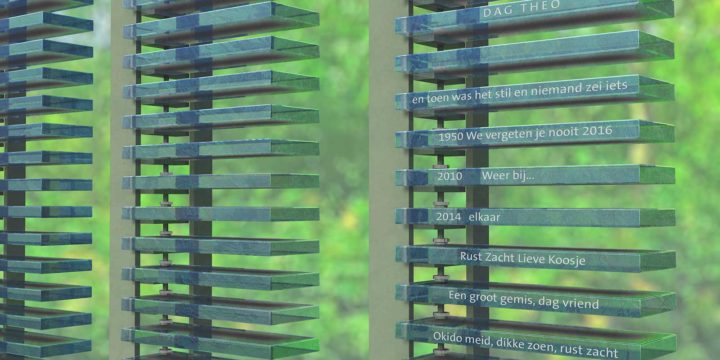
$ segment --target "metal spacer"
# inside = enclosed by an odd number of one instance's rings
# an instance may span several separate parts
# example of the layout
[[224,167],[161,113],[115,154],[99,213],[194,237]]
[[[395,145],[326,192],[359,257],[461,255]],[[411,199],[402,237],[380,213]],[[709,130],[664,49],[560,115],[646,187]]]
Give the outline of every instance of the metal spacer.
[[451,316],[450,315],[448,312],[442,311],[436,311],[438,312],[433,312],[433,318],[436,320],[444,320]]
[[450,239],[446,238],[434,238],[433,240],[433,244],[438,245],[447,245],[450,243]]
[[163,356],[169,356],[173,354],[173,352],[170,348],[166,347],[163,347],[159,349],[159,354]]
[[172,266],[172,262],[170,260],[166,260],[164,259],[160,261],[160,266],[163,267],[168,267]]
[[450,350],[446,348],[442,347],[444,348],[438,348],[433,350],[433,355],[438,357],[442,357],[447,356],[450,354]]
[[450,276],[446,275],[434,275],[433,278],[434,281],[440,283],[445,283],[449,282],[450,278]]
[[448,203],[450,202],[442,201],[435,201],[433,204],[435,208],[448,208],[450,204]]
[[162,172],[161,171],[160,176],[172,176],[175,175],[171,172]]
[[173,232],[171,231],[164,231],[164,230],[160,232],[160,236],[165,237],[169,237],[173,235]]
[[160,326],[169,326],[174,324],[172,320],[173,319],[161,319],[159,323]]
[[431,167],[434,169],[449,169],[449,166],[445,164],[435,164]]
[[162,289],[164,290],[160,290],[159,293],[162,296],[171,296],[173,295],[173,291],[168,289],[169,290]]
[[170,201],[161,201],[160,204],[160,206],[165,207],[172,207],[173,203]]

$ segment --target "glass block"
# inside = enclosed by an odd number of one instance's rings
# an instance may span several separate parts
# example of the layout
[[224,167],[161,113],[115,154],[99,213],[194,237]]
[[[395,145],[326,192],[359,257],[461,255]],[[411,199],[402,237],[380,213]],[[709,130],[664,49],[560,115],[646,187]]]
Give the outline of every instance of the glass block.
[[88,340],[82,340],[58,336],[27,332],[19,336],[6,332],[6,330],[0,330],[0,346],[5,354],[34,358],[43,358],[57,356],[76,354],[91,351],[91,342]]
[[416,42],[433,45],[438,44],[448,45],[462,43],[469,40],[479,40],[511,33],[548,30],[553,29],[587,27],[602,24],[633,22],[674,17],[674,3],[670,0],[656,1],[634,0],[586,0],[581,2],[577,1],[567,1],[541,7],[524,1],[517,1],[509,3],[397,18],[395,32],[411,38]]
[[69,218],[92,217],[92,208],[83,206],[0,206],[0,218]]
[[124,66],[147,75],[175,77],[181,77],[187,74],[239,67],[256,64],[263,64],[292,61],[316,58],[319,56],[319,47],[315,45],[270,36],[194,46],[129,55],[124,58]]
[[70,35],[93,30],[93,21],[49,12],[36,12],[23,15],[0,19],[0,43],[13,43],[17,42]]
[[33,151],[29,152],[18,152],[0,153],[0,166],[23,165],[29,166],[34,165],[63,165],[86,164],[92,164],[92,154],[88,153],[60,152],[56,151]]
[[655,184],[675,184],[675,172],[673,168],[639,165],[601,165],[599,166],[570,166],[548,167],[514,167],[502,168],[498,167],[465,169],[461,168],[417,170],[400,170],[396,172],[396,185],[408,187],[427,187],[436,188],[459,187],[463,189],[468,186],[523,186],[546,185],[610,185]]
[[170,222],[205,221],[238,221],[261,222],[306,221],[319,221],[319,210],[315,208],[293,208],[271,207],[125,207],[122,212],[123,219],[163,223]]
[[192,44],[202,43],[260,33],[317,26],[319,22],[319,17],[317,13],[308,11],[271,2],[252,4],[158,20],[129,25],[124,28],[124,34],[125,38],[138,41],[146,45],[162,47],[180,47]]
[[272,71],[259,71],[253,72],[166,81],[127,86],[123,89],[125,98],[136,100],[148,105],[177,106],[184,106],[192,102],[234,98],[272,93],[287,93],[317,90],[319,86],[319,79],[317,78]]
[[249,140],[236,140],[205,142],[130,146],[123,149],[123,158],[153,162],[157,161],[161,163],[165,160],[182,160],[205,159],[257,157],[282,156],[314,156],[319,155],[319,144],[316,142],[285,140],[261,139],[253,139]]
[[0,17],[8,17],[22,14],[43,11],[49,11],[47,12],[59,11],[86,6],[93,4],[93,0],[0,0]]
[[0,180],[0,192],[13,191],[92,191],[92,180],[64,179],[10,179],[8,180]]
[[264,0],[124,0],[124,7],[137,10],[145,16],[162,18],[179,16],[197,12],[203,12],[251,3],[263,1]]
[[566,356],[600,359],[650,360],[673,353],[676,348],[676,336],[671,334],[607,330],[587,328],[536,324],[490,320],[479,320],[475,322],[466,319],[450,318],[445,320],[423,319],[410,322],[400,322],[397,327],[397,336],[401,339],[418,342],[454,344],[477,347]]
[[441,265],[445,266],[462,265],[467,266],[570,270],[581,271],[593,271],[635,273],[671,269],[676,268],[676,255],[675,251],[601,249],[518,247],[455,245],[444,246],[426,245],[401,246],[396,249],[396,260],[405,263],[419,265],[436,266]]
[[13,140],[32,140],[61,139],[84,138],[91,138],[93,135],[93,129],[89,126],[69,125],[63,124],[41,123],[23,124],[4,126],[0,126],[0,141]]
[[87,100],[55,96],[42,95],[38,96],[22,97],[14,98],[0,99],[0,116],[15,115],[39,115],[56,114],[86,111],[92,111],[93,107],[91,100]]
[[249,324],[276,325],[315,319],[319,318],[319,306],[292,304],[238,299],[222,298],[192,297],[187,295],[178,295],[174,294],[166,296],[161,295],[138,298],[131,298],[123,299],[123,310],[142,314],[161,315],[168,315],[210,320],[227,321]]
[[315,175],[289,174],[238,174],[236,175],[173,175],[125,177],[123,181],[123,188],[149,192],[185,191],[196,189],[280,189],[303,188],[319,188],[319,176]]
[[54,258],[34,257],[8,257],[4,255],[0,257],[0,271],[19,273],[46,274],[59,273],[64,273],[88,271],[92,270],[92,264],[91,260],[79,259]]
[[445,355],[430,355],[414,357],[409,360],[511,360],[506,358],[488,357],[465,354],[453,353],[449,353]]
[[23,328],[27,329],[44,330],[64,328],[91,324],[91,314],[87,313],[83,313],[27,307],[20,307],[0,305],[0,325]]
[[230,360],[230,359],[213,356],[209,357],[203,354],[199,354],[193,355],[193,354],[177,352],[174,351],[169,354],[153,354],[136,357],[127,358],[124,360]]
[[396,210],[396,224],[448,227],[481,226],[547,226],[570,227],[601,227],[624,228],[675,226],[675,210],[645,209],[525,209],[517,208],[513,209],[441,208],[402,208]]
[[268,291],[319,286],[319,275],[315,273],[248,269],[222,268],[218,267],[212,268],[181,265],[173,265],[168,267],[157,266],[123,269],[122,276],[124,280],[153,284],[159,284],[163,283],[217,287]]
[[495,86],[397,94],[396,99],[396,109],[407,111],[418,117],[435,118],[474,111],[492,111],[597,105],[622,103],[668,101],[674,100],[674,85],[638,75],[628,75],[587,79],[580,79],[524,84]]
[[433,11],[443,11],[452,10],[482,5],[488,1],[485,0],[409,0],[414,6],[422,8]]
[[516,126],[503,126],[484,128],[450,129],[407,131],[396,133],[396,146],[400,148],[415,149],[422,151],[430,149],[448,149],[510,147],[545,146],[558,145],[581,145],[631,143],[667,143],[675,141],[675,126],[639,120],[618,120],[616,121],[605,121]]
[[93,49],[92,47],[47,40],[36,40],[27,42],[5,45],[0,45],[0,69],[4,70],[21,68],[29,66],[86,59],[93,57]]
[[670,292],[656,292],[592,289],[496,283],[483,284],[460,281],[451,281],[446,283],[424,282],[407,285],[403,284],[396,287],[396,299],[417,304],[443,304],[506,309],[512,309],[620,317],[639,318],[675,310],[677,302],[675,294]]
[[319,240],[267,239],[216,237],[168,236],[166,237],[135,237],[122,239],[123,249],[146,253],[176,253],[240,255],[255,256],[280,256],[310,254],[315,254],[319,252]]
[[305,124],[315,124],[319,122],[319,114],[318,110],[271,105],[259,105],[255,106],[246,106],[212,109],[195,110],[126,116],[123,120],[124,128],[140,130],[145,133],[158,134],[164,134],[207,129],[236,128],[256,126]]
[[169,326],[149,326],[137,328],[124,329],[122,333],[123,340],[146,345],[165,346],[177,347],[189,350],[235,355],[240,355],[244,357],[260,359],[274,359],[302,355],[319,351],[319,341],[312,338],[223,328],[199,328],[183,324],[174,324]]
[[92,288],[87,286],[67,285],[46,283],[26,282],[20,283],[0,281],[0,298],[15,300],[44,302],[88,298],[92,297]]
[[417,80],[451,83],[464,82],[465,77],[470,74],[493,74],[517,71],[528,71],[575,65],[582,65],[662,60],[674,59],[674,45],[670,42],[637,30],[589,35],[472,48],[468,48],[400,56],[396,58],[396,69],[412,76]]
[[73,71],[45,68],[34,68],[0,73],[0,91],[27,91],[66,87],[88,85],[93,83],[93,78],[92,74]]
[[20,233],[0,232],[0,244],[5,245],[43,246],[79,245],[85,245],[92,244],[92,234],[88,233],[63,233],[41,232],[28,232]]

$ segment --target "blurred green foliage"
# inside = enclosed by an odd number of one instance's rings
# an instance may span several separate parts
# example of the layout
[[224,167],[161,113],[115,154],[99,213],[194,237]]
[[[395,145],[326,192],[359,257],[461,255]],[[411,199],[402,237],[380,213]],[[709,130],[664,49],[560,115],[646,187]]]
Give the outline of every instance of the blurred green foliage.
[[[498,244],[618,248],[676,249],[679,253],[678,271],[638,275],[597,274],[551,271],[493,270],[494,281],[626,289],[676,289],[681,299],[679,311],[642,320],[618,321],[609,318],[568,316],[530,312],[493,311],[495,318],[673,332],[679,333],[679,353],[668,358],[688,360],[715,359],[720,352],[720,343],[714,338],[719,322],[720,245],[713,243],[720,214],[718,210],[720,169],[714,166],[720,154],[716,121],[720,121],[720,82],[716,79],[720,62],[719,25],[720,1],[678,1],[678,19],[648,23],[518,36],[495,41],[517,41],[640,27],[677,43],[677,62],[575,68],[493,77],[493,84],[514,83],[632,73],[645,74],[677,84],[677,104],[607,106],[526,112],[512,112],[493,115],[493,125],[640,118],[677,125],[677,145],[594,146],[493,151],[492,165],[535,165],[649,163],[677,167],[678,186],[626,187],[553,187],[492,189],[493,206],[560,207],[671,207],[678,209],[679,227],[672,229],[615,230],[571,229],[493,229],[492,240]],[[275,69],[318,76],[323,80],[320,93],[250,99],[226,103],[253,103],[272,102],[300,106],[315,104],[323,113],[321,126],[267,128],[216,132],[217,139],[255,137],[320,138],[323,152],[319,159],[255,161],[218,160],[217,172],[268,170],[283,168],[304,171],[321,168],[322,187],[319,191],[257,192],[217,192],[216,204],[259,204],[320,205],[323,222],[312,226],[294,225],[255,226],[218,224],[216,233],[319,238],[322,243],[322,256],[265,260],[218,257],[217,263],[294,270],[316,270],[322,273],[322,286],[318,289],[272,294],[273,298],[322,304],[322,320],[289,327],[288,331],[315,335],[322,339],[322,352],[304,359],[367,359],[368,339],[367,302],[368,245],[367,162],[368,45],[366,0],[289,0],[285,3],[321,12],[322,27],[278,34],[288,38],[321,44],[322,59],[270,66]],[[94,272],[70,277],[38,277],[34,280],[94,284],[94,297],[90,300],[58,303],[59,308],[94,311],[94,326],[63,331],[63,335],[93,338],[94,352],[69,359],[107,359],[108,288],[108,270],[108,257],[119,252],[119,240],[108,234],[109,207],[109,122],[121,120],[109,118],[110,65],[109,0],[99,0],[92,9],[74,9],[71,13],[95,18],[96,34],[75,36],[72,41],[96,46],[95,59],[57,65],[62,68],[94,70],[95,86],[53,91],[60,95],[94,98],[95,110],[91,115],[49,116],[42,120],[94,125],[95,139],[62,142],[64,150],[95,151],[93,168],[31,169],[33,175],[91,177],[95,180],[93,194],[55,194],[31,195],[30,202],[49,204],[93,204],[93,221],[31,223],[36,229],[51,228],[57,231],[93,231],[94,246],[51,249],[53,256],[94,259]],[[265,295],[219,290],[219,294],[257,298]],[[53,143],[32,146],[51,149]],[[522,359],[544,358],[521,354]],[[390,292],[386,301],[394,301]]]

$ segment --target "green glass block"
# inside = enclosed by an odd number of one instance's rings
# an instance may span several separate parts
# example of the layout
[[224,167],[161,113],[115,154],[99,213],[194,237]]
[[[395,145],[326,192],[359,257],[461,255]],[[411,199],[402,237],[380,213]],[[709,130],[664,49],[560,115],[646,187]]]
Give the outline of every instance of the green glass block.
[[407,285],[403,284],[396,287],[396,299],[417,304],[442,304],[494,308],[540,311],[621,317],[639,318],[675,310],[677,301],[674,292],[656,292],[609,290],[494,283],[484,284],[459,281],[451,281],[446,283],[424,282]]
[[8,17],[22,14],[43,11],[49,11],[47,12],[59,11],[86,6],[93,4],[93,0],[0,0],[0,17]]
[[527,84],[509,85],[398,94],[396,98],[396,109],[411,112],[414,116],[429,118],[441,118],[446,115],[456,115],[474,111],[493,111],[594,105],[641,102],[669,101],[674,99],[674,86],[668,83],[637,75],[620,76],[533,83]]
[[616,121],[606,121],[515,126],[503,126],[484,128],[446,129],[411,131],[396,132],[396,146],[400,148],[415,149],[421,154],[434,152],[439,149],[492,148],[563,145],[578,145],[632,143],[666,143],[675,141],[675,131],[673,126],[669,125],[638,120],[620,120]]
[[315,175],[289,174],[238,174],[236,175],[172,175],[127,177],[123,178],[123,188],[147,192],[157,192],[161,193],[174,192],[184,193],[188,190],[201,189],[280,189],[303,188],[319,188],[319,176]]
[[194,354],[184,353],[172,351],[170,354],[163,353],[161,354],[153,354],[136,357],[127,358],[123,360],[230,360],[230,359],[213,356],[209,357],[203,354]]
[[136,343],[148,345],[176,347],[195,351],[227,354],[259,359],[274,359],[302,355],[319,351],[319,343],[316,339],[304,337],[266,333],[234,329],[220,328],[199,328],[184,324],[174,324],[169,326],[149,326],[137,328],[123,329],[122,334],[123,340]]
[[254,139],[250,140],[235,140],[193,143],[184,143],[132,146],[123,148],[123,158],[153,163],[162,163],[168,160],[187,160],[202,159],[235,158],[282,156],[314,156],[319,155],[319,144],[316,142],[285,140],[261,139]]
[[255,106],[246,106],[212,109],[195,110],[126,116],[123,120],[124,128],[139,130],[145,133],[156,134],[170,134],[187,131],[193,131],[207,129],[238,128],[254,126],[281,125],[306,124],[315,124],[319,122],[319,114],[318,110],[271,105],[259,105]]
[[191,102],[214,100],[266,94],[271,93],[288,93],[318,90],[319,86],[319,79],[317,78],[272,71],[258,71],[253,72],[166,81],[127,86],[123,89],[125,98],[136,100],[149,105],[176,106],[185,106]]
[[447,45],[463,43],[469,40],[480,40],[507,34],[555,29],[588,27],[600,24],[621,23],[669,18],[674,16],[674,3],[670,0],[653,1],[639,0],[586,0],[582,1],[564,1],[548,3],[528,3],[524,1],[518,1],[494,5],[397,18],[396,32],[413,39],[413,41],[430,45]]
[[44,68],[34,68],[0,73],[0,91],[6,92],[11,91],[26,91],[87,85],[94,83],[92,74],[73,71]]
[[500,267],[586,271],[597,271],[635,273],[671,269],[676,268],[676,253],[672,251],[638,250],[590,249],[486,246],[451,245],[442,246],[426,245],[401,246],[396,249],[396,260],[405,263],[423,266],[451,266],[456,265],[486,267]]
[[516,71],[528,71],[575,65],[582,65],[631,62],[665,60],[674,58],[674,45],[670,42],[639,31],[624,31],[620,32],[589,35],[471,48],[405,55],[396,58],[396,70],[412,75],[414,80],[420,80],[432,82],[441,81],[447,84],[464,82],[467,75],[474,74],[495,74]]
[[643,209],[505,209],[501,208],[491,209],[457,208],[401,208],[396,211],[396,224],[441,227],[490,226],[537,226],[633,228],[675,226],[675,210]]
[[129,55],[124,58],[124,67],[147,75],[177,77],[182,77],[187,74],[239,67],[251,65],[293,61],[316,58],[319,56],[319,46],[285,39],[272,36],[201,45]]
[[262,301],[222,298],[193,297],[186,295],[174,295],[161,295],[138,298],[131,298],[123,299],[123,310],[142,314],[161,315],[168,315],[210,320],[227,321],[249,324],[276,325],[315,319],[319,318],[319,306],[267,302]]
[[0,256],[0,271],[19,273],[46,274],[59,273],[64,273],[88,271],[92,271],[92,264],[91,260],[77,259],[54,258],[34,257],[14,257]]
[[124,7],[135,10],[148,17],[157,17],[161,18],[178,16],[196,12],[203,12],[256,2],[265,0],[204,0],[200,1],[196,0],[124,0]]
[[22,233],[0,232],[0,245],[7,245],[40,246],[82,245],[92,244],[92,234],[88,233],[62,233],[40,232],[26,232]]
[[0,192],[15,191],[92,191],[92,180],[64,179],[10,179],[8,180],[0,180]]
[[41,95],[37,96],[12,98],[0,99],[0,116],[15,115],[37,115],[58,114],[85,111],[93,111],[92,100],[87,100],[54,96]]
[[129,25],[124,28],[124,34],[125,38],[138,41],[146,45],[162,47],[177,47],[254,34],[316,26],[320,23],[318,13],[308,11],[271,2],[263,2],[217,10],[152,21]]
[[315,208],[292,208],[270,207],[125,207],[122,212],[123,219],[139,221],[160,223],[198,221],[232,221],[265,222],[308,221],[319,221],[319,210]]
[[8,326],[28,329],[43,330],[55,329],[86,325],[91,325],[91,314],[87,313],[83,313],[27,307],[18,307],[14,306],[0,305],[0,323],[4,326]]
[[69,125],[63,124],[41,123],[33,124],[20,124],[16,125],[0,126],[0,141],[15,140],[50,140],[61,139],[90,138],[93,136],[93,129],[89,126]]
[[445,355],[430,355],[414,357],[409,360],[510,360],[506,358],[488,357],[483,356],[466,354],[453,353],[449,353]]
[[86,153],[62,152],[52,151],[33,151],[29,152],[12,152],[0,153],[0,166],[23,165],[29,166],[42,165],[64,165],[87,164],[92,164],[92,153]]
[[600,359],[649,360],[673,353],[676,349],[676,336],[672,334],[634,332],[536,324],[490,320],[472,322],[471,320],[458,318],[449,318],[445,320],[425,319],[399,323],[397,327],[397,337],[408,341],[465,345],[480,348],[488,348],[555,355]]
[[92,207],[72,206],[0,206],[0,218],[67,218],[92,217]]
[[50,301],[56,301],[89,298],[92,296],[92,288],[87,286],[68,285],[45,283],[27,282],[19,283],[0,281],[0,298],[13,300],[45,302]]
[[85,46],[47,40],[35,40],[26,42],[6,45],[0,45],[0,69],[4,70],[15,69],[36,65],[79,60],[90,58],[93,56],[93,48]]
[[124,280],[153,284],[160,284],[164,283],[241,289],[270,291],[319,286],[319,275],[315,273],[228,268],[211,268],[195,266],[176,265],[166,267],[158,266],[135,268],[123,268],[122,276]]
[[93,30],[93,21],[49,12],[37,12],[24,15],[0,19],[0,43],[7,43],[22,42],[32,40],[70,35]]
[[42,358],[82,353],[91,351],[91,342],[88,340],[82,340],[65,337],[28,332],[25,332],[21,335],[15,335],[4,330],[0,330],[0,346],[5,354],[33,358]]
[[626,185],[649,184],[675,184],[675,170],[671,168],[641,165],[602,165],[600,166],[571,166],[549,167],[510,167],[506,168],[494,167],[489,168],[457,169],[400,170],[396,172],[396,186],[412,187],[416,190],[426,188],[430,190],[441,189],[464,191],[465,187],[472,186],[525,186],[548,185]]
[[319,252],[319,240],[267,239],[216,237],[165,236],[167,237],[135,237],[122,239],[122,246],[124,250],[146,253],[175,253],[239,255],[256,256],[280,256],[310,254],[315,254]]

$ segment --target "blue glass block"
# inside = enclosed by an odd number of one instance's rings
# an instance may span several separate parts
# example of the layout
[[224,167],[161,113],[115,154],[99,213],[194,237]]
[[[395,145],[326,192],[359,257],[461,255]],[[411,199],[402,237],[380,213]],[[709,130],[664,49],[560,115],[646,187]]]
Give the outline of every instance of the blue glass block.
[[650,360],[675,352],[677,339],[674,334],[647,333],[537,324],[491,320],[479,320],[475,321],[453,317],[445,320],[424,319],[399,323],[397,327],[397,337],[408,341],[464,345],[479,348],[487,348],[525,352],[598,359]]
[[207,355],[203,354],[196,354],[184,353],[172,351],[170,354],[163,353],[161,354],[155,354],[145,355],[137,357],[133,357],[124,359],[125,360],[230,360],[230,359],[213,356],[208,357]]
[[195,189],[280,189],[303,188],[319,188],[319,176],[315,175],[291,174],[239,174],[237,175],[171,175],[124,177],[123,182],[123,188],[149,192],[184,192]]
[[272,93],[287,93],[317,90],[319,86],[319,79],[317,78],[271,71],[259,71],[253,72],[176,80],[125,86],[123,97],[139,101],[144,104],[170,106],[184,106],[190,102],[214,100]]
[[123,3],[125,8],[136,10],[145,16],[162,18],[179,16],[197,12],[203,12],[256,2],[264,1],[262,0],[171,0],[124,0]]
[[0,141],[13,140],[34,140],[84,138],[91,138],[93,135],[93,129],[89,126],[69,125],[63,124],[41,123],[23,124],[4,126],[0,126]]
[[183,160],[229,158],[284,156],[314,156],[319,155],[319,144],[316,142],[285,140],[258,139],[250,140],[236,140],[195,143],[185,143],[150,145],[142,145],[123,148],[123,158],[137,160],[162,163],[163,160]]
[[61,233],[39,232],[30,232],[18,233],[0,232],[0,244],[5,245],[41,246],[81,245],[87,245],[92,244],[92,233]]
[[0,166],[7,166],[24,165],[28,166],[35,165],[63,165],[86,164],[92,164],[92,154],[88,153],[61,152],[53,151],[32,151],[30,152],[18,152],[0,153]]
[[75,86],[88,85],[93,83],[93,78],[92,74],[73,71],[44,68],[34,68],[0,73],[0,91],[6,92],[11,91],[28,91],[46,89]]
[[62,179],[10,179],[8,180],[0,180],[0,192],[13,191],[92,191],[92,180]]
[[227,321],[250,324],[275,325],[310,320],[319,318],[319,306],[281,303],[238,299],[197,297],[173,294],[168,296],[162,295],[123,299],[122,304],[123,310],[137,313],[155,315],[168,315],[210,320]]
[[445,129],[396,132],[396,147],[421,150],[446,149],[520,147],[562,145],[636,143],[666,143],[675,141],[675,133],[674,126],[640,120],[621,120],[617,121],[606,121],[515,126],[504,126],[484,128]]
[[461,168],[417,170],[400,170],[396,172],[396,185],[407,187],[421,188],[428,187],[432,190],[438,188],[457,188],[462,192],[466,186],[525,186],[548,185],[626,185],[649,184],[675,184],[675,170],[671,168],[641,165],[602,165],[600,166],[570,166],[548,167],[513,167],[503,168],[497,167],[465,169]]
[[317,110],[281,106],[271,105],[259,105],[255,106],[248,106],[158,113],[154,114],[132,115],[123,118],[123,127],[130,129],[134,129],[153,134],[163,134],[206,129],[238,128],[256,126],[305,124],[315,124],[319,122],[319,114]]
[[7,17],[29,13],[42,11],[46,11],[50,12],[55,11],[59,11],[86,6],[93,4],[93,0],[0,0],[0,17]]
[[69,218],[92,217],[92,207],[76,206],[0,206],[0,218]]
[[93,48],[91,47],[47,40],[35,40],[26,42],[6,45],[0,45],[0,69],[4,70],[21,68],[29,66],[86,59],[93,57]]
[[267,239],[216,237],[167,236],[165,236],[167,237],[142,237],[122,238],[122,249],[146,253],[176,253],[240,255],[255,256],[280,256],[310,254],[315,254],[319,252],[319,240]]
[[615,290],[574,288],[498,283],[482,284],[459,281],[451,281],[446,283],[424,282],[407,285],[403,284],[396,287],[396,299],[417,304],[440,304],[507,309],[511,309],[622,317],[639,318],[675,310],[677,301],[674,293],[668,292],[625,291]]
[[319,221],[319,210],[315,208],[292,208],[270,207],[125,207],[122,212],[123,219],[160,223],[198,221],[233,221],[266,222],[305,221]]
[[398,94],[396,98],[396,109],[410,112],[419,117],[436,118],[445,115],[455,115],[473,111],[491,111],[595,105],[623,103],[665,101],[674,99],[674,85],[638,75],[621,76],[546,82],[461,89],[443,90]]
[[270,291],[319,286],[319,275],[315,273],[229,268],[212,268],[182,265],[158,266],[135,268],[123,268],[122,276],[124,280],[132,281],[141,283],[158,284],[164,283],[241,289]]
[[0,116],[15,115],[39,115],[56,114],[86,111],[92,111],[93,107],[91,100],[87,100],[55,96],[41,95],[42,96],[20,97],[16,98],[0,99]]
[[11,333],[7,333],[6,330],[0,330],[0,345],[6,354],[32,358],[43,358],[57,356],[76,354],[91,351],[91,342],[88,340],[82,340],[52,335],[28,332],[18,336]]
[[179,47],[199,43],[206,43],[211,41],[238,37],[252,34],[317,26],[319,22],[319,17],[317,13],[308,11],[271,2],[264,2],[256,4],[245,5],[223,9],[128,25],[124,29],[125,38],[135,40],[147,45],[162,47]]
[[92,271],[92,260],[76,259],[29,257],[14,257],[0,256],[0,271],[19,273],[46,274],[59,273],[64,273],[88,271]]
[[0,19],[0,43],[12,43],[38,39],[56,37],[70,35],[93,30],[93,21],[49,12],[37,12],[24,15]]
[[70,300],[74,299],[89,298],[92,296],[92,288],[87,286],[67,285],[46,283],[26,282],[20,283],[0,281],[0,298],[14,300],[43,302],[52,301]]
[[408,225],[451,227],[480,226],[551,226],[574,227],[614,227],[627,228],[675,226],[675,210],[639,209],[514,209],[434,208],[402,208],[396,210],[396,223]]
[[184,324],[175,324],[168,326],[149,326],[122,330],[122,340],[147,345],[176,347],[195,351],[237,355],[250,358],[261,359],[275,359],[312,353],[319,351],[319,341],[313,338],[257,332],[236,329],[220,328],[199,328]]
[[433,245],[399,246],[396,251],[396,260],[405,263],[423,266],[452,266],[456,265],[486,267],[501,267],[539,269],[546,269],[635,273],[671,269],[676,268],[676,253],[672,251],[638,250],[589,249],[487,246],[457,245],[438,246]]
[[601,24],[631,22],[674,17],[674,3],[670,0],[656,1],[634,0],[585,0],[546,3],[544,7],[534,7],[535,3],[520,1],[495,5],[398,18],[396,22],[396,32],[411,38],[416,42],[433,44],[456,44],[471,40],[487,39],[499,35],[521,32],[542,31],[552,29],[585,27]]
[[264,37],[193,46],[166,50],[129,55],[124,58],[124,64],[125,68],[139,71],[147,75],[177,77],[181,77],[187,74],[239,67],[255,64],[263,64],[292,61],[316,58],[319,56],[319,47],[315,45],[270,36]]
[[43,330],[55,329],[86,325],[91,324],[91,314],[87,313],[81,313],[57,310],[35,308],[23,306],[23,307],[0,305],[0,323],[4,326],[8,326],[28,329]]
[[589,35],[471,48],[466,48],[444,51],[404,55],[396,58],[396,70],[412,75],[414,80],[441,81],[448,83],[464,82],[465,77],[470,74],[494,74],[515,71],[527,71],[566,66],[660,60],[672,59],[674,55],[674,45],[670,42],[639,31],[623,31],[621,32]]

